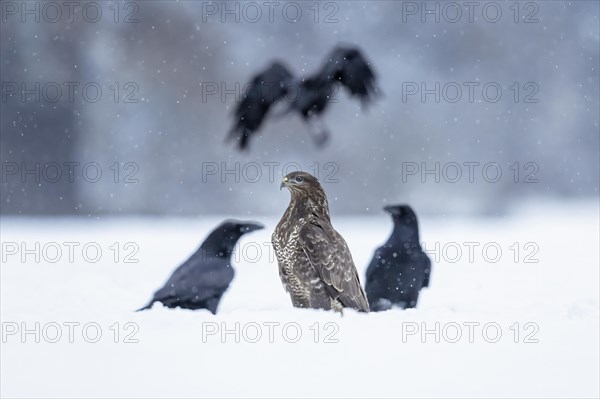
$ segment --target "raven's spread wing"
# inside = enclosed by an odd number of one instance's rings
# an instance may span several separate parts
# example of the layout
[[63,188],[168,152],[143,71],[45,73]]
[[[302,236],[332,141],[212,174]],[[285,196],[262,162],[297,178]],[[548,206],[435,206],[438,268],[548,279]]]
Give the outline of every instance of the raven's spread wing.
[[259,129],[271,106],[277,101],[287,94],[287,89],[293,78],[292,74],[282,64],[275,62],[269,68],[255,76],[245,91],[242,101],[235,110],[235,120],[234,125],[229,134],[228,138],[238,140],[239,149],[243,149],[247,148],[249,138],[255,131]]
[[361,285],[348,247],[342,236],[326,221],[315,216],[311,221],[303,226],[299,233],[299,239],[302,247],[312,266],[325,284],[327,291],[331,297],[340,301],[344,307],[348,307],[363,311],[370,311],[366,295]]
[[331,52],[319,74],[321,81],[326,82],[340,83],[347,88],[352,96],[357,96],[365,103],[369,102],[379,90],[376,85],[376,77],[374,72],[369,63],[358,49],[346,47],[337,47]]

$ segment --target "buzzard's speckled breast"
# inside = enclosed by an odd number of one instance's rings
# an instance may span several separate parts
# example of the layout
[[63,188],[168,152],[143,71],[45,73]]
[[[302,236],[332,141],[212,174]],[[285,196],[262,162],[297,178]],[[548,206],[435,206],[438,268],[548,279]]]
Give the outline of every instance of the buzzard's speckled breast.
[[308,259],[303,250],[299,238],[299,232],[301,228],[305,223],[302,217],[288,232],[284,223],[280,222],[272,236],[272,240],[279,266],[279,275],[286,291],[290,294],[293,306],[303,308],[313,308],[341,310],[342,307],[337,300],[333,300],[328,294],[322,281]]

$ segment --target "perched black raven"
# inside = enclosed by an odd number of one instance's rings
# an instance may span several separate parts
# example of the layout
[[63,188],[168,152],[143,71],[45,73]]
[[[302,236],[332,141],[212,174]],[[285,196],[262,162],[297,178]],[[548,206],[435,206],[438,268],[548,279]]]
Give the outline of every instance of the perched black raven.
[[260,224],[249,222],[229,220],[224,222],[209,235],[200,247],[189,259],[176,269],[164,286],[157,291],[149,303],[137,311],[151,308],[154,302],[160,302],[167,307],[172,308],[179,307],[189,309],[207,309],[215,315],[222,296],[227,289],[234,276],[234,271],[231,264],[231,257],[234,247],[238,240],[243,234],[264,228]]
[[294,79],[292,73],[279,62],[273,63],[269,68],[255,76],[236,111],[234,125],[229,134],[229,138],[238,140],[239,149],[247,149],[249,138],[259,129],[273,104],[285,97],[289,105],[286,110],[299,113],[309,126],[309,132],[318,146],[322,146],[328,139],[329,133],[322,123],[320,117],[338,88],[342,86],[346,88],[351,96],[357,96],[365,104],[369,103],[378,91],[375,82],[375,75],[370,65],[357,48],[349,47],[336,47],[328,56],[320,70],[313,75],[302,79]]
[[394,224],[393,232],[385,244],[377,249],[366,273],[366,292],[372,311],[380,311],[389,309],[394,305],[404,308],[414,308],[417,304],[419,293],[422,287],[428,287],[431,270],[431,262],[420,246],[417,217],[409,205],[396,205],[394,206],[387,206],[383,209],[391,214]]

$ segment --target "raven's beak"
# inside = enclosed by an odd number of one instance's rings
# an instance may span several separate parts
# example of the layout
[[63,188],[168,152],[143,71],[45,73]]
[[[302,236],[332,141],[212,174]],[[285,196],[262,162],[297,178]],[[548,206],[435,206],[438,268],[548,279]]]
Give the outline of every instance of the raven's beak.
[[245,233],[247,233],[258,230],[262,229],[265,227],[261,224],[257,223],[247,223],[249,224],[245,224],[242,228],[242,232]]
[[396,215],[400,213],[397,205],[387,205],[382,209],[392,215]]
[[410,212],[410,207],[407,205],[388,205],[383,208],[384,210],[392,215],[397,216],[402,216]]
[[288,186],[287,185],[288,179],[288,177],[284,177],[280,185],[280,190],[284,187]]

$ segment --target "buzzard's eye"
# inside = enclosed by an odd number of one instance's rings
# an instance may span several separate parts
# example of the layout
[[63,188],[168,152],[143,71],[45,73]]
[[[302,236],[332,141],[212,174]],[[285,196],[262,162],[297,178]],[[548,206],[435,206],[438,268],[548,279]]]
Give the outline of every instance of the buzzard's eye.
[[304,179],[300,176],[297,176],[296,175],[295,180],[297,183],[301,183],[303,180]]

